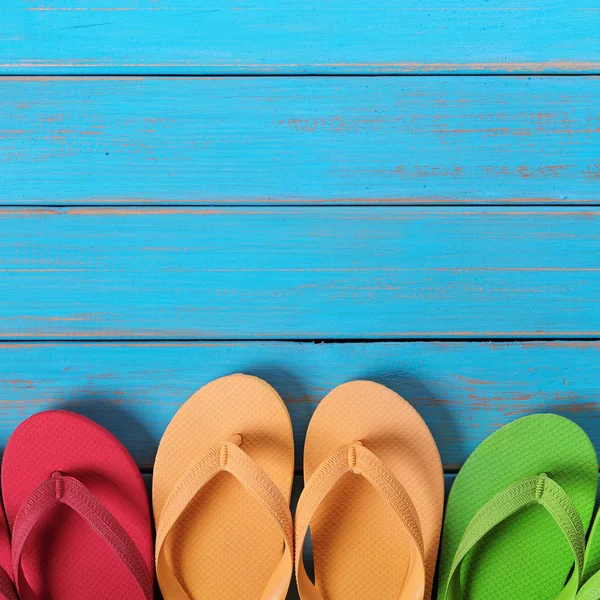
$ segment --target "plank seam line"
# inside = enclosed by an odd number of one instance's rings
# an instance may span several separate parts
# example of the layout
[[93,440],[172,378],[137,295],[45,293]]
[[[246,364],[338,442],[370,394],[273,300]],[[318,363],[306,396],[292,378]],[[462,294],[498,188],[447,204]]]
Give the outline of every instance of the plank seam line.
[[463,208],[467,207],[512,208],[570,208],[574,207],[591,208],[600,207],[600,202],[588,202],[580,200],[574,200],[570,203],[560,202],[537,201],[533,200],[529,203],[485,202],[474,202],[467,199],[463,202],[447,202],[443,201],[435,203],[429,202],[393,202],[389,200],[378,200],[366,203],[340,203],[335,201],[299,203],[265,202],[261,204],[253,203],[188,203],[182,204],[146,203],[114,203],[54,204],[36,203],[30,204],[0,203],[0,208],[17,209],[37,208],[58,209],[75,209],[98,208],[114,209],[119,208],[146,209],[163,208],[171,209],[202,208],[255,208],[259,209],[272,208],[373,208],[377,207],[408,208]]
[[383,78],[396,77],[400,78],[417,77],[515,77],[519,78],[530,77],[600,77],[600,71],[586,72],[527,71],[519,72],[483,72],[479,73],[467,72],[446,72],[442,71],[423,73],[416,72],[410,73],[374,73],[362,72],[350,73],[328,72],[299,73],[295,72],[261,73],[196,72],[192,73],[181,72],[175,73],[145,72],[141,71],[124,73],[117,71],[100,73],[64,72],[52,74],[52,69],[42,73],[12,72],[6,72],[0,67],[0,78],[38,78],[47,80],[49,78],[113,78],[117,79],[128,78],[226,78],[326,78]]
[[45,344],[49,345],[54,344],[137,344],[141,345],[161,343],[170,344],[205,344],[228,343],[280,343],[295,344],[299,343],[308,344],[364,344],[387,343],[438,343],[442,342],[455,343],[478,343],[487,342],[491,343],[536,342],[544,343],[561,342],[600,342],[600,337],[568,336],[545,336],[541,334],[537,336],[510,337],[494,336],[477,336],[465,337],[455,336],[415,337],[349,338],[279,338],[275,337],[247,338],[101,338],[4,338],[0,337],[0,346],[4,344],[34,345]]

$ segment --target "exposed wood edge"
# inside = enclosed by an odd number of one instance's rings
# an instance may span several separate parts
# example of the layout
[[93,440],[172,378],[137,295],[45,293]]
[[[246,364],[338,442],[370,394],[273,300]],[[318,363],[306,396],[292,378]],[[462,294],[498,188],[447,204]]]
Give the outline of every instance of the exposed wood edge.
[[303,64],[276,63],[218,64],[202,64],[184,60],[171,60],[163,62],[145,63],[138,61],[82,60],[59,60],[33,59],[29,60],[6,60],[0,64],[0,74],[17,75],[97,75],[129,74],[133,76],[149,74],[156,75],[208,76],[221,75],[231,76],[264,75],[290,76],[299,75],[467,75],[500,75],[559,74],[596,75],[600,73],[600,61],[592,60],[569,61],[553,60],[548,61],[484,62],[463,63],[457,62],[354,62],[348,63],[330,62]]
[[470,206],[476,207],[529,206],[575,206],[600,207],[600,194],[598,197],[578,198],[567,198],[563,196],[549,197],[527,197],[477,198],[449,196],[393,197],[370,198],[366,197],[345,197],[323,198],[299,197],[238,197],[218,198],[214,202],[206,199],[178,200],[173,203],[165,203],[164,199],[159,199],[148,197],[133,198],[125,197],[78,197],[67,203],[57,204],[55,200],[47,202],[40,198],[29,198],[17,203],[0,201],[0,208],[13,208],[17,209],[36,208],[59,209],[63,208],[76,209],[129,208],[148,207],[177,209],[198,207],[227,208],[243,207],[247,208],[276,207],[284,207],[293,208],[321,206],[350,207],[433,207],[442,206],[448,208]]

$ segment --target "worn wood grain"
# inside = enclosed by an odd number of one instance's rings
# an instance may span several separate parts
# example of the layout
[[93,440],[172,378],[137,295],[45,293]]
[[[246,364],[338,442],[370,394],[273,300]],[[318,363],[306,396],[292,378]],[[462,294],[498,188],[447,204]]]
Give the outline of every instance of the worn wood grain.
[[486,208],[281,207],[275,208],[8,208],[0,209],[0,338],[9,339],[264,339],[314,339],[482,337],[600,337],[600,211],[581,208]]
[[0,204],[248,204],[399,203],[598,204],[600,200],[600,77],[399,77],[165,78],[16,78],[0,78]]
[[476,445],[501,425],[528,413],[553,411],[573,419],[585,429],[600,452],[600,342],[542,342],[521,343],[434,342],[321,344],[299,343],[38,343],[0,344],[0,449],[16,425],[29,414],[52,407],[65,407],[86,414],[107,427],[124,442],[140,466],[148,470],[152,466],[158,441],[178,407],[198,388],[214,378],[239,371],[260,376],[273,385],[286,401],[294,427],[298,463],[300,467],[305,429],[316,405],[331,388],[345,381],[360,378],[372,379],[395,389],[417,408],[434,433],[446,471],[456,471]]
[[0,4],[0,65],[4,73],[389,73],[431,73],[598,72],[600,68],[600,11],[597,0],[518,1],[514,0],[430,0],[426,3],[416,0],[393,3],[377,0],[368,2],[265,0],[259,4],[235,0],[209,0],[199,5],[191,0],[139,0],[135,2],[116,2],[112,0],[7,0]]

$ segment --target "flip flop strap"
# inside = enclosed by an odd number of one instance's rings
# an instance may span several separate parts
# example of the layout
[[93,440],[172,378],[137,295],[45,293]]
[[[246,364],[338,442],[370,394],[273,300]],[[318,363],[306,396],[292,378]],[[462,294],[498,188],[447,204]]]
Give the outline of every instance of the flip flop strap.
[[0,600],[18,600],[16,595],[12,581],[9,576],[4,569],[0,566]]
[[[183,586],[177,579],[165,556],[165,544],[167,537],[184,511],[203,487],[219,473],[226,472],[234,476],[259,503],[276,524],[281,532],[285,545],[282,557],[263,593],[262,600],[283,600],[287,594],[293,570],[293,529],[291,513],[288,503],[278,488],[264,471],[237,444],[230,442],[224,442],[217,445],[192,467],[187,471],[174,487],[162,510],[157,530],[156,549],[156,564],[157,576],[162,590],[169,590],[169,600],[191,600]],[[255,540],[259,545],[262,540]]]
[[581,588],[577,594],[574,600],[600,600],[600,570],[590,577]]
[[141,553],[127,533],[111,514],[83,483],[74,477],[55,472],[50,478],[36,489],[22,506],[17,515],[13,526],[12,549],[12,559],[17,591],[20,593],[19,576],[22,556],[26,540],[41,517],[51,509],[60,504],[68,506],[81,516],[90,527],[114,552],[135,580],[145,600],[153,600],[153,580]]
[[508,518],[526,507],[538,504],[546,509],[566,538],[575,559],[575,571],[569,582],[556,599],[564,600],[574,598],[583,570],[585,546],[585,531],[580,516],[567,494],[561,486],[544,473],[525,479],[507,488],[488,501],[476,514],[467,527],[455,555],[451,568],[448,582],[444,596],[445,600],[462,600],[463,596],[461,586],[461,566],[466,556],[481,539],[495,527]]
[[323,600],[322,596],[307,574],[304,565],[302,551],[306,536],[313,517],[325,498],[346,474],[351,473],[362,476],[379,492],[407,531],[411,540],[410,565],[405,585],[399,596],[399,600],[422,600],[425,583],[424,546],[418,514],[407,492],[395,476],[381,460],[360,442],[355,442],[338,449],[317,468],[308,481],[298,503],[296,514],[296,530],[295,563],[298,588],[302,600]]
[[578,600],[600,600],[600,572],[598,572],[591,577],[586,582],[582,587],[574,599]]

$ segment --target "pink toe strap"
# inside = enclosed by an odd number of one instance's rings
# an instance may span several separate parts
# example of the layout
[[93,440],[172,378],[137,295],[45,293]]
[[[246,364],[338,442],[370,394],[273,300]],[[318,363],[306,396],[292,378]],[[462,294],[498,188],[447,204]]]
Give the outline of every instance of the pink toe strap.
[[49,510],[59,504],[68,506],[80,515],[85,521],[114,552],[135,580],[140,590],[140,599],[153,600],[153,581],[146,564],[139,550],[126,532],[113,516],[82,482],[71,476],[65,476],[56,471],[50,478],[39,486],[23,504],[16,517],[13,528],[12,545],[12,558],[16,587],[19,592],[21,559],[26,540],[40,518]]
[[4,569],[0,566],[0,600],[18,600],[12,581],[9,576]]

